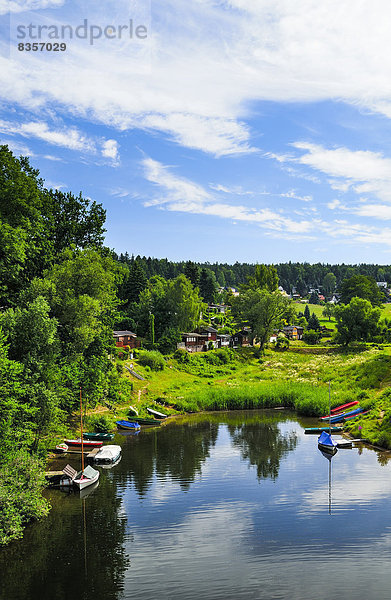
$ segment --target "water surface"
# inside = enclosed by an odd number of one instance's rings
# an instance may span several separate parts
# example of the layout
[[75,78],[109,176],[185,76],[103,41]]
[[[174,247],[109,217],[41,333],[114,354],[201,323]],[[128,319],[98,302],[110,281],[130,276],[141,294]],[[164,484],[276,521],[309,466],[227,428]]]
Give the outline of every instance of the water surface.
[[[116,599],[225,600],[260,599],[321,600],[336,596],[349,600],[365,598],[380,600],[389,598],[391,581],[391,465],[385,455],[363,447],[339,451],[330,464],[317,449],[316,436],[304,436],[303,427],[313,424],[281,411],[252,411],[201,415],[182,419],[157,429],[144,430],[137,436],[115,436],[123,451],[121,462],[111,469],[101,469],[99,485],[83,495],[52,490],[48,494],[53,508],[48,518],[29,527],[23,540],[0,552],[0,596],[2,600],[40,600],[55,599],[112,600]],[[69,462],[77,467],[77,460],[69,458]]]

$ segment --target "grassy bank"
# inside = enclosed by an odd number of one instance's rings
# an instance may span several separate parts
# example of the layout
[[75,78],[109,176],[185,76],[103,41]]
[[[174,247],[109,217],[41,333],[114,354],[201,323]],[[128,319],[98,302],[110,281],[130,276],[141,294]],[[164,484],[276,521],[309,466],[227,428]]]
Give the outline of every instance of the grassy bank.
[[155,371],[138,363],[137,357],[133,361],[135,369],[144,377],[145,381],[136,380],[124,369],[123,376],[128,383],[129,395],[122,407],[117,407],[110,416],[112,424],[116,418],[129,417],[128,408],[131,404],[138,409],[141,415],[146,414],[146,407],[153,407],[169,414],[219,410],[233,410],[284,406],[306,416],[320,416],[328,411],[328,383],[331,382],[331,402],[333,406],[358,399],[364,408],[371,408],[371,413],[348,425],[354,435],[368,438],[375,444],[391,449],[391,428],[388,432],[388,423],[390,419],[391,401],[388,391],[391,381],[391,347],[356,348],[343,352],[338,350],[332,354],[307,354],[303,345],[303,353],[291,351],[281,353],[270,349],[260,358],[256,349],[250,348],[227,352],[215,351],[191,356],[178,354],[166,358],[164,370]]

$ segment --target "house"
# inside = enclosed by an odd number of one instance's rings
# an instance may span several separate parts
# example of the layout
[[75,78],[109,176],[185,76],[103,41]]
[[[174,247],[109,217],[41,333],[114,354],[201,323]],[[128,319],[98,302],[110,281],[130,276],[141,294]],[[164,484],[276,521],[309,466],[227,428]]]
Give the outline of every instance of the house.
[[181,333],[181,342],[177,344],[177,349],[185,349],[190,352],[200,352],[204,350],[204,338],[199,333],[193,332],[188,333]]
[[318,295],[319,301],[325,301],[325,296],[321,294]]
[[228,305],[222,304],[210,304],[207,309],[208,314],[209,313],[220,314],[225,314],[228,308],[229,308]]
[[235,348],[239,347],[250,346],[251,344],[251,332],[249,328],[244,328],[244,329],[232,335],[230,343],[231,347]]
[[135,348],[139,348],[141,345],[141,341],[137,339],[136,334],[130,331],[113,331],[113,335],[116,346],[120,348],[123,347],[128,346],[132,349]]
[[304,329],[304,328],[300,326],[296,326],[292,325],[293,326],[286,326],[282,328],[282,332],[285,334],[288,339],[295,340],[301,340],[303,335]]
[[387,289],[387,282],[381,281],[377,282],[376,283],[379,288]]
[[230,346],[231,336],[232,335],[226,334],[217,334],[217,338],[218,348],[226,348]]

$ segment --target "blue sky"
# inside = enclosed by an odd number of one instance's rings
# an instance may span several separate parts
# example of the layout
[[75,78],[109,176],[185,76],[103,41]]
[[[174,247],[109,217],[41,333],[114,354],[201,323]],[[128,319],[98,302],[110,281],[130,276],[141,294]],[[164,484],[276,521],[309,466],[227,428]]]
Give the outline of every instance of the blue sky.
[[[179,260],[272,262],[295,261],[391,263],[391,6],[384,0],[361,3],[351,0],[327,0],[321,4],[310,0],[226,0],[106,1],[103,7],[89,0],[0,0],[0,139],[17,154],[28,155],[49,186],[81,193],[103,204],[107,212],[107,244],[117,251]],[[34,42],[67,43],[65,51],[28,51],[17,46]]]

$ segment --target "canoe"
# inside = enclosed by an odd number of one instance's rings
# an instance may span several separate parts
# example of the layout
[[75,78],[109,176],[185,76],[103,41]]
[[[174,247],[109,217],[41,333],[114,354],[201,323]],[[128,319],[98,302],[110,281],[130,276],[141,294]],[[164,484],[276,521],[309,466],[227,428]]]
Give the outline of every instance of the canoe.
[[[89,440],[85,440],[83,439],[83,446],[87,448],[95,447],[99,447],[103,445],[102,441]],[[79,437],[78,439],[65,439],[64,442],[69,446],[81,446],[82,442],[82,441]]]
[[121,446],[117,445],[106,445],[101,448],[94,457],[94,461],[97,463],[112,463],[116,461],[120,457],[121,453]]
[[358,415],[363,412],[363,408],[357,408],[355,410],[343,413],[335,416],[330,419],[330,423],[335,423],[342,422],[347,417]]
[[140,427],[139,423],[135,422],[131,422],[126,420],[122,420],[116,422],[117,427],[121,429],[131,430],[135,430],[140,429]]
[[129,406],[129,414],[133,415],[138,416],[138,411],[135,407],[131,406]]
[[336,413],[342,410],[346,410],[346,409],[356,405],[360,403],[359,402],[357,399],[357,401],[353,401],[339,406],[332,409],[330,410],[331,414]]
[[[306,428],[304,432],[306,433],[304,434],[319,434],[323,431],[329,432],[329,426],[325,425],[321,427]],[[343,427],[338,426],[334,426],[332,427],[331,428],[331,433],[339,433],[343,431]]]
[[146,409],[149,414],[158,419],[163,419],[167,418],[167,415],[159,412],[153,409],[148,408]]
[[353,420],[354,419],[365,415],[369,413],[370,411],[371,410],[366,410],[368,411],[361,412],[358,414],[357,414],[350,416],[344,418],[344,422],[347,421]]
[[325,431],[323,431],[320,435],[318,439],[318,448],[321,450],[330,454],[335,454],[337,450],[337,442],[335,442],[332,438],[330,434]]
[[94,433],[88,432],[84,433],[83,434],[83,439],[88,440],[106,441],[110,441],[114,438],[114,434],[110,433],[96,432]]
[[133,420],[140,424],[141,425],[161,425],[162,421],[163,420],[159,420],[151,418],[134,417]]
[[95,483],[99,478],[99,471],[95,470],[89,464],[84,470],[79,472],[73,480],[74,485],[81,490]]

